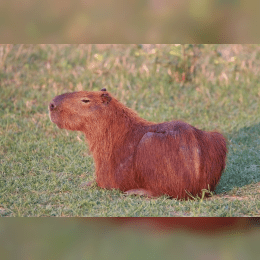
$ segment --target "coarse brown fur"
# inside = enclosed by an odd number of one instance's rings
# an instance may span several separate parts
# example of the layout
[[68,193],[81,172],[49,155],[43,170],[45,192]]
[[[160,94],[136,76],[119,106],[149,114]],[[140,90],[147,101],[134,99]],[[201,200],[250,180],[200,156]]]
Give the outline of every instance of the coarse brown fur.
[[125,191],[143,191],[151,196],[159,196],[165,194],[173,198],[181,199],[202,194],[202,189],[209,189],[213,191],[218,183],[225,166],[226,155],[227,151],[225,138],[220,133],[203,131],[181,121],[174,121],[156,124],[141,118],[132,110],[123,105],[104,89],[94,92],[83,91],[63,94],[54,98],[49,106],[51,120],[60,128],[79,131],[83,132],[93,154],[96,170],[96,179],[98,186],[108,189],[116,188]]

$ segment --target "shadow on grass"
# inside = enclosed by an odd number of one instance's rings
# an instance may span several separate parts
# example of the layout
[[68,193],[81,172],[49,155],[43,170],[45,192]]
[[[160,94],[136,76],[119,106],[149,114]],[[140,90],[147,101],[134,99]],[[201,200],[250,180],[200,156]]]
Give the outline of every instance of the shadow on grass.
[[226,135],[228,142],[228,151],[227,164],[226,169],[222,176],[219,184],[216,189],[216,194],[229,191],[235,187],[241,187],[253,183],[260,182],[260,123],[248,127],[244,127],[232,133]]

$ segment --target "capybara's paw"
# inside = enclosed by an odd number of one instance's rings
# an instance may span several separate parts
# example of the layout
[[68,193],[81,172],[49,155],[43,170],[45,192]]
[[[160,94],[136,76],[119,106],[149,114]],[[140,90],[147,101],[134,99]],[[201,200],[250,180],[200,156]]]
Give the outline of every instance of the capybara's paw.
[[152,192],[148,190],[142,189],[133,189],[123,192],[128,195],[136,195],[150,197],[148,198],[152,197]]
[[80,187],[89,187],[93,185],[94,183],[94,181],[86,181],[88,182],[84,182],[80,184]]

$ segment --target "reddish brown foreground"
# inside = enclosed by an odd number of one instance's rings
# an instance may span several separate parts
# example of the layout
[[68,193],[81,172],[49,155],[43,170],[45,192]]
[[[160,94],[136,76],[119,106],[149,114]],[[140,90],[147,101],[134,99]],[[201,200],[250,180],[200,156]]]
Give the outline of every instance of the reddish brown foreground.
[[195,234],[210,235],[241,234],[248,231],[253,230],[259,227],[260,222],[259,218],[244,218],[230,217],[226,218],[216,217],[189,217],[191,218],[175,217],[171,218],[167,217],[144,217],[140,218],[130,217],[119,217],[115,218],[78,218],[83,222],[96,224],[98,223],[102,225],[129,229],[130,230],[136,230],[141,232],[146,231],[151,231],[154,233],[162,232],[162,234],[169,233],[173,233],[177,231],[182,231],[197,233]]
[[168,195],[173,198],[186,199],[192,196],[201,195],[203,189],[214,190],[225,167],[226,154],[227,152],[225,139],[220,133],[203,131],[181,121],[174,121],[156,124],[141,118],[132,110],[123,105],[104,89],[94,92],[83,91],[63,94],[55,97],[51,102],[49,106],[51,120],[60,128],[83,132],[93,154],[96,170],[96,182],[101,188],[110,189],[114,188],[130,193],[140,193],[152,196]]

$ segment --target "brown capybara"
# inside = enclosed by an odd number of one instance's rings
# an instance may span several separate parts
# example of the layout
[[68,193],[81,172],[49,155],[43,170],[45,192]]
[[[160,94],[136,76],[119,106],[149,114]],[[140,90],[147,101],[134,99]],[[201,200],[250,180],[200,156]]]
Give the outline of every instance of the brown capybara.
[[50,118],[58,127],[83,132],[93,154],[96,170],[96,182],[101,188],[110,189],[119,189],[130,194],[143,194],[156,197],[165,194],[173,198],[184,199],[194,196],[201,196],[203,188],[213,191],[218,183],[225,166],[226,155],[227,151],[225,138],[220,133],[203,131],[181,121],[175,121],[160,123],[149,122],[141,118],[132,110],[123,105],[104,89],[95,92],[83,91],[63,94],[55,97],[49,105]]

